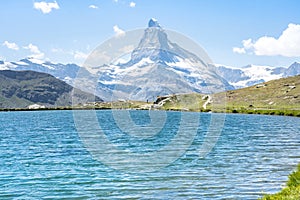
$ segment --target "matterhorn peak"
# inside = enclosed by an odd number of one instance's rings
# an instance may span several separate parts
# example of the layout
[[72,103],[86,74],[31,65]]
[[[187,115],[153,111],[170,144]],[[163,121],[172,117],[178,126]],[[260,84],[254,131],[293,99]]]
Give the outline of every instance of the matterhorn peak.
[[151,18],[148,23],[148,27],[150,28],[151,27],[157,27],[161,28],[160,24],[158,22],[155,18]]

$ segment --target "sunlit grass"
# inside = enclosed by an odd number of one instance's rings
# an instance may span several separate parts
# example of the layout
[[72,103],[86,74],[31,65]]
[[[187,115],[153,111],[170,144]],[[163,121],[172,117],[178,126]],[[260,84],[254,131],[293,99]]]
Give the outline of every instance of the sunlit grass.
[[270,194],[266,195],[261,199],[264,200],[299,200],[300,198],[300,164],[299,164],[296,171],[290,174],[289,177],[289,178],[286,184],[286,187],[284,188],[279,192],[275,194]]

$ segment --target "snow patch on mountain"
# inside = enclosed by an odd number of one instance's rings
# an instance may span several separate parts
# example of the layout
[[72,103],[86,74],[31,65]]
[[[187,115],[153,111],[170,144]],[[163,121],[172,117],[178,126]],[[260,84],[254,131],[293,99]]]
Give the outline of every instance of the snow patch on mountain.
[[283,78],[283,77],[294,76],[300,74],[300,64],[296,62],[291,65],[292,66],[286,67],[275,67],[271,66],[253,65],[248,65],[244,67],[240,68],[215,64],[216,67],[219,74],[225,79],[232,85],[236,88],[241,88],[246,87],[276,79]]
[[146,74],[149,70],[149,69],[154,62],[149,58],[143,58],[143,59],[131,66],[126,67],[126,68],[121,65],[105,65],[101,67],[101,72],[99,73],[99,77],[100,77],[98,82],[106,85],[121,84],[125,84],[122,82],[122,78],[127,75],[135,76],[137,75]]
[[13,64],[18,65],[30,65],[28,63],[21,61],[16,61],[18,62],[13,62]]
[[3,61],[1,65],[0,63],[0,70],[13,70],[18,66],[10,62],[7,62]]
[[39,64],[40,65],[44,63],[44,62],[45,61],[34,58],[27,58],[28,61],[35,64]]
[[237,88],[240,88],[249,86],[263,82],[269,81],[274,79],[278,79],[282,77],[282,74],[272,74],[274,68],[269,66],[250,65],[250,66],[247,67],[242,69],[243,72],[245,77],[250,77],[246,80],[244,80],[233,83],[234,82],[228,82],[232,85]]
[[283,74],[276,75],[272,74],[274,67],[266,66],[252,65],[248,66],[250,67],[244,68],[243,72],[244,70],[245,75],[251,77],[251,79],[249,80],[264,79],[266,81],[268,81],[274,79],[280,78],[282,75]]

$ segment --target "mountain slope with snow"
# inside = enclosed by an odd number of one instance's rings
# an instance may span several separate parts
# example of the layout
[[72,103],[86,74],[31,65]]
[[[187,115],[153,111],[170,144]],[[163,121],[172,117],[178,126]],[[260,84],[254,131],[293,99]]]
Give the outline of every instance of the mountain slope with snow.
[[256,65],[248,65],[242,68],[237,68],[219,65],[216,66],[218,73],[232,85],[236,88],[242,88],[254,85],[259,83],[266,82],[272,80],[281,78],[286,77],[299,75],[300,73],[300,64],[296,62],[287,68],[281,67],[262,66]]
[[121,99],[142,100],[155,100],[157,96],[161,96],[173,94],[198,92],[199,93],[211,93],[228,89],[233,89],[231,85],[224,79],[217,74],[214,67],[209,66],[204,60],[193,53],[183,48],[169,39],[166,31],[161,27],[157,21],[150,19],[148,27],[144,31],[144,33],[137,47],[131,52],[131,56],[129,61],[125,63],[115,62],[119,64],[109,64],[101,66],[98,71],[99,78],[98,82],[97,95],[110,100]]

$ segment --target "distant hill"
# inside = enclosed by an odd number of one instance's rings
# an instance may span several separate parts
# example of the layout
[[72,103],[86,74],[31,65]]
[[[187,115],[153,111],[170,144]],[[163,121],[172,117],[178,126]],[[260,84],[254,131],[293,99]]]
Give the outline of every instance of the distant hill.
[[84,103],[94,101],[102,101],[102,99],[93,95],[79,90],[74,88],[63,81],[60,80],[49,74],[31,71],[22,71],[0,70],[0,108],[25,108],[33,104],[45,105],[46,107],[67,106],[72,106],[72,100],[77,103]]

